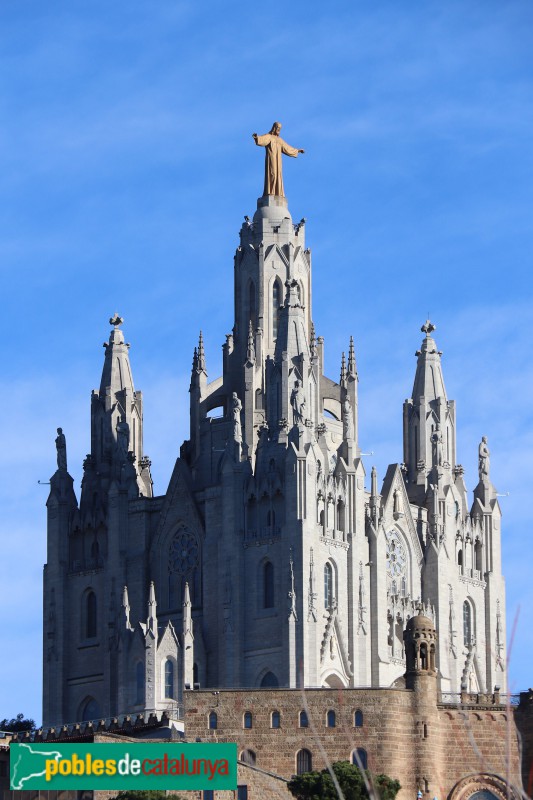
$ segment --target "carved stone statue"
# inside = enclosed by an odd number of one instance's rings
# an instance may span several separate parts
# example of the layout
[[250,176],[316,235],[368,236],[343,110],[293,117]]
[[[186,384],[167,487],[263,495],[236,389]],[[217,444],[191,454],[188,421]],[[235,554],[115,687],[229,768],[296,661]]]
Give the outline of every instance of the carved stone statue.
[[342,410],[343,424],[344,438],[350,442],[354,437],[354,426],[352,409],[351,402],[347,396],[343,404],[343,412]]
[[304,424],[304,417],[306,401],[300,380],[296,380],[291,395],[291,404],[293,411],[293,425]]
[[431,437],[433,444],[433,460],[434,466],[441,466],[443,463],[443,439],[442,434],[439,423],[437,423],[435,431]]
[[242,404],[235,392],[233,392],[232,399],[233,427],[233,435],[234,441],[238,443],[242,443],[241,414]]
[[56,437],[55,441],[57,452],[57,465],[58,469],[63,470],[67,470],[67,463],[66,440],[62,428],[58,427],[57,432],[58,436]]
[[280,196],[284,197],[284,191],[282,175],[282,153],[291,157],[297,157],[299,153],[304,153],[304,149],[296,149],[289,145],[280,137],[281,123],[275,122],[268,134],[260,135],[256,133],[252,134],[256,144],[266,148],[265,163],[265,179],[263,196],[270,195]]
[[478,454],[479,454],[478,466],[479,478],[480,482],[489,478],[490,466],[490,453],[487,442],[487,437],[483,436],[479,446]]
[[126,420],[125,416],[122,416],[116,427],[117,433],[117,443],[119,455],[121,462],[125,462],[127,460],[129,445],[130,432],[129,425]]

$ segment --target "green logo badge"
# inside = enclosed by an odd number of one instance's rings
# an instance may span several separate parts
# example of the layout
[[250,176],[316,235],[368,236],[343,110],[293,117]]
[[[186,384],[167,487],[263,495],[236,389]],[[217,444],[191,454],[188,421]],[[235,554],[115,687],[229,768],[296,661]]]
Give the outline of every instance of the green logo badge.
[[10,748],[10,785],[12,790],[109,789],[129,789],[200,790],[200,789],[233,790],[237,788],[237,745],[233,743],[121,743],[66,744],[48,743],[12,744]]

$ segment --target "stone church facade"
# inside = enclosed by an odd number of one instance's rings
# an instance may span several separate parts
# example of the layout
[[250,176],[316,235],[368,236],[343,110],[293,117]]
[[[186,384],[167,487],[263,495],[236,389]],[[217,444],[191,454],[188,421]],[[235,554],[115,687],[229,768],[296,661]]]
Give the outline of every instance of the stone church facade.
[[99,389],[91,392],[91,449],[85,460],[79,500],[67,467],[66,444],[60,429],[56,440],[58,468],[52,477],[48,502],[48,546],[44,577],[44,643],[43,722],[45,726],[138,713],[164,712],[179,718],[184,686],[229,689],[401,687],[406,668],[404,629],[421,612],[435,625],[439,644],[434,656],[439,692],[484,694],[505,686],[505,596],[500,547],[501,513],[490,475],[490,455],[485,437],[479,448],[479,480],[470,501],[457,457],[455,403],[447,398],[441,360],[430,320],[424,324],[411,395],[403,409],[404,462],[390,465],[380,485],[374,467],[368,477],[359,444],[357,364],[351,338],[336,380],[324,376],[324,340],[316,334],[312,316],[311,254],[305,243],[305,219],[294,225],[285,197],[266,195],[259,199],[254,219],[245,218],[234,260],[235,321],[223,347],[223,375],[209,381],[202,335],[194,352],[190,388],[190,437],[182,446],[166,494],[153,496],[149,460],[143,451],[143,397],[135,387],[120,316],[112,317]]

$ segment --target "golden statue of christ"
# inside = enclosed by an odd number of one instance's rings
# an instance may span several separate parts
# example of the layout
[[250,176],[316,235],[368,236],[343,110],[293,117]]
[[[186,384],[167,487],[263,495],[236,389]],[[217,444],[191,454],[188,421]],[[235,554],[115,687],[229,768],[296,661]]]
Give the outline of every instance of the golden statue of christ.
[[297,157],[299,153],[304,153],[304,149],[297,149],[290,146],[280,137],[281,123],[275,122],[268,134],[260,135],[256,133],[252,134],[256,144],[266,148],[265,161],[265,179],[263,195],[275,195],[285,197],[284,191],[282,173],[282,153],[291,157]]

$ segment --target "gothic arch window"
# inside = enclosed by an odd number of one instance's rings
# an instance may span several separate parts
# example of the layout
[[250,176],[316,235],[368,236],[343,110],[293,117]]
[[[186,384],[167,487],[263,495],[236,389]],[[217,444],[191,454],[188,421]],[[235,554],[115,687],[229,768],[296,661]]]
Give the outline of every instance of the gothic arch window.
[[280,308],[282,301],[282,290],[280,281],[277,278],[274,282],[272,290],[272,326],[273,340],[277,339],[280,313]]
[[367,753],[364,748],[358,748],[352,752],[352,764],[353,764],[361,769],[367,770],[368,766],[368,762]]
[[463,552],[461,548],[460,547],[457,553],[457,562],[459,566],[463,566]]
[[306,749],[302,749],[296,753],[296,773],[299,775],[312,771],[312,755],[310,751]]
[[429,665],[428,660],[428,654],[427,643],[423,642],[420,645],[420,670],[428,670]]
[[271,728],[278,729],[280,728],[280,712],[276,710],[272,712],[271,717]]
[[87,697],[83,702],[80,711],[79,716],[81,722],[86,722],[94,720],[100,719],[101,716],[100,709],[98,702],[92,697]]
[[198,683],[198,677],[199,673],[198,668],[198,664],[194,661],[193,668],[193,683]]
[[97,635],[97,600],[95,592],[91,589],[84,593],[82,604],[82,618],[84,623],[83,627],[86,639],[95,639]]
[[345,531],[345,504],[339,499],[337,506],[337,530],[338,530],[344,533]]
[[465,646],[472,644],[475,634],[474,625],[473,606],[469,600],[465,600],[463,604],[463,641]]
[[408,563],[409,557],[407,547],[403,538],[396,529],[394,529],[385,534],[386,542],[386,563],[388,582],[389,588],[392,594],[397,594],[397,588],[402,579],[408,580]]
[[332,728],[336,727],[336,715],[335,711],[330,709],[327,713],[326,718],[326,725],[328,728]]
[[185,583],[188,583],[192,606],[197,606],[201,604],[200,565],[200,545],[196,533],[190,530],[185,524],[181,523],[171,540],[169,547],[168,560],[168,609],[181,607],[184,597]]
[[299,727],[302,728],[307,728],[309,725],[308,716],[306,711],[301,711],[299,715]]
[[249,300],[249,318],[252,324],[253,329],[255,330],[257,324],[256,309],[256,291],[254,282],[250,279],[249,286],[248,294]]
[[240,761],[248,765],[254,766],[256,763],[256,756],[255,752],[249,749],[245,749],[247,750],[242,751],[240,755]]
[[362,727],[363,725],[363,712],[359,709],[355,711],[354,718],[354,727]]
[[145,700],[145,668],[143,662],[138,661],[136,665],[136,671],[135,675],[136,681],[136,691],[135,704],[137,705],[144,704]]
[[331,610],[333,607],[336,595],[335,590],[335,572],[332,563],[328,561],[325,565],[324,570],[324,608]]
[[250,711],[246,711],[243,716],[243,727],[246,729],[251,729],[253,726],[253,717],[251,712]]
[[271,561],[266,561],[263,566],[263,608],[270,609],[274,607],[274,567]]
[[170,699],[174,699],[175,695],[174,677],[174,662],[169,658],[165,661],[164,672],[164,697]]
[[273,672],[269,671],[263,676],[260,685],[261,688],[275,688],[279,687],[279,682],[277,676]]
[[217,714],[215,711],[211,711],[208,718],[208,728],[211,730],[216,730],[218,726],[218,719]]

